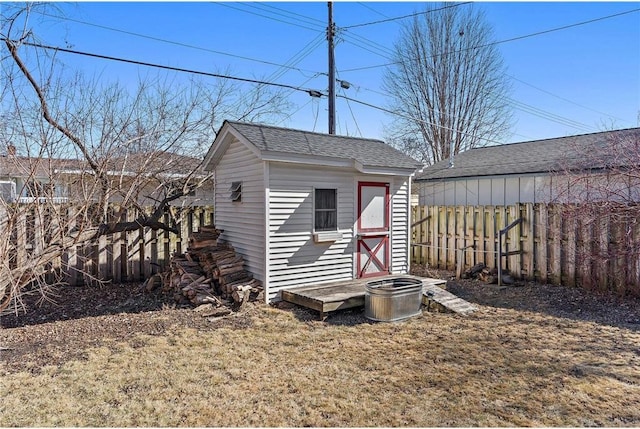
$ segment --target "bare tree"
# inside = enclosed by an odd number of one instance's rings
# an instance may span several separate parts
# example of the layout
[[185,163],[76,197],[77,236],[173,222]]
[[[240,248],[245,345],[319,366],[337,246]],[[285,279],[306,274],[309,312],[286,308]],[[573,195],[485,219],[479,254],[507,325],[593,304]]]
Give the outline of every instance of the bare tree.
[[388,132],[388,140],[404,151],[427,164],[432,164],[449,157],[451,144],[455,153],[483,145],[504,135],[510,128],[511,114],[506,98],[510,88],[500,54],[492,41],[492,30],[482,12],[475,10],[473,6],[454,5],[434,10],[433,6],[414,18],[412,22],[404,27],[395,48],[394,63],[384,76],[384,88],[391,96],[391,109],[398,114]]
[[[0,312],[18,307],[23,294],[31,290],[44,295],[50,284],[44,281],[43,274],[76,269],[60,259],[68,248],[111,234],[148,228],[178,233],[175,223],[163,221],[171,205],[192,203],[188,196],[195,190],[211,183],[211,178],[199,169],[202,157],[214,139],[216,131],[224,119],[262,120],[282,115],[288,106],[281,94],[264,87],[255,88],[249,97],[244,98],[242,88],[223,79],[212,84],[195,81],[183,86],[168,78],[143,78],[132,92],[120,84],[89,80],[75,73],[69,78],[55,57],[47,57],[24,45],[34,37],[25,19],[32,13],[32,5],[28,4],[12,16],[3,16],[2,37],[4,45],[2,87],[3,105],[0,124],[0,173],[12,172],[23,179],[17,195],[33,195],[26,205],[0,197]],[[64,192],[64,200],[73,206],[74,215],[72,219],[59,203],[59,192]],[[120,215],[133,207],[140,210],[138,218],[127,220]],[[16,236],[16,231],[24,231],[34,245],[27,251],[24,246],[27,236]],[[16,228],[28,220],[31,228]],[[62,182],[65,188],[55,189]]]
[[578,244],[574,250],[582,272],[582,286],[586,288],[601,289],[624,295],[628,294],[640,296],[640,128],[598,133],[576,140],[575,144],[570,145],[565,156],[552,174],[551,189],[552,202],[561,204],[565,227],[565,233],[577,238]]

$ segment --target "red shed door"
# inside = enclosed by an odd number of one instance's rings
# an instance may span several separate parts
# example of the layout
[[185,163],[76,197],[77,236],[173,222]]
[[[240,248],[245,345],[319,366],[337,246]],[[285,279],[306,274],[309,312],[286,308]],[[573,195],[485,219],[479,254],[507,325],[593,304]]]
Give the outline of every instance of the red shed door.
[[390,255],[389,224],[389,183],[359,182],[358,187],[357,249],[357,262],[358,278],[372,277],[389,274],[389,259]]

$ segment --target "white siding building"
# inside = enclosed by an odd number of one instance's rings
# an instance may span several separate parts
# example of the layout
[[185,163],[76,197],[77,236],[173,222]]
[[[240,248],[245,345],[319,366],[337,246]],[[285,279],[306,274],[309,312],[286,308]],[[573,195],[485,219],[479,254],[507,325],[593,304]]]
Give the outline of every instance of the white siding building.
[[638,201],[637,193],[640,186],[633,178],[620,174],[630,162],[637,161],[637,149],[629,155],[629,150],[637,147],[640,132],[640,128],[628,129],[477,148],[456,155],[451,166],[450,160],[444,160],[426,168],[414,178],[414,192],[419,194],[419,205],[495,205],[502,206],[520,203],[578,202],[588,200],[584,186],[588,181],[576,179],[581,175],[598,180],[618,181],[625,194],[622,199],[626,201]]
[[405,274],[409,272],[410,180],[419,163],[380,141],[330,135],[252,124],[226,121],[205,158],[204,169],[215,172],[215,225],[224,231],[220,238],[233,245],[236,251],[244,257],[247,269],[264,284],[267,301],[280,300],[280,290],[290,287],[390,274]]

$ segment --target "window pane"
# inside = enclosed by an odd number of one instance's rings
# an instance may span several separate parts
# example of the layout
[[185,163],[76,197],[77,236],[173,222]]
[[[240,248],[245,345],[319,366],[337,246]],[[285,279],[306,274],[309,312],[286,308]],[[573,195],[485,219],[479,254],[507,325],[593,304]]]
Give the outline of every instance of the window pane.
[[315,231],[333,231],[337,230],[337,219],[336,196],[336,189],[315,189],[315,199],[314,203],[315,207],[314,222],[314,227]]
[[337,211],[317,211],[315,214],[315,231],[333,231],[337,229]]
[[336,209],[336,189],[315,189],[315,205],[316,209]]

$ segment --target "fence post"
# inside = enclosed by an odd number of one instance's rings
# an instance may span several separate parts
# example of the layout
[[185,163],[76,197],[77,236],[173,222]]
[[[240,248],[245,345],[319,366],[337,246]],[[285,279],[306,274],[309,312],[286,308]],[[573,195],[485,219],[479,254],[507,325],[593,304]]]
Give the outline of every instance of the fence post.
[[95,246],[96,255],[97,259],[97,263],[95,269],[96,279],[103,279],[108,277],[110,273],[108,269],[107,270],[109,257],[107,244],[109,239],[108,237],[103,235],[99,237]]
[[550,207],[550,216],[549,229],[548,237],[550,238],[551,250],[550,264],[551,280],[553,284],[562,284],[562,247],[561,243],[562,233],[562,221],[560,214],[559,206],[555,204]]
[[[474,250],[476,245],[475,236],[474,208],[470,206],[464,206],[465,224],[465,246],[470,245]],[[475,265],[476,261],[475,256],[475,252],[466,252],[465,264],[470,267]]]
[[[143,279],[147,279],[151,276],[152,268],[151,269],[152,255],[152,239],[153,231],[149,228],[145,228],[141,230],[142,245],[141,246],[141,275]],[[149,217],[152,215],[152,208],[147,206],[144,210],[145,215]]]
[[564,274],[563,284],[570,286],[576,286],[576,254],[577,236],[576,232],[577,226],[577,219],[573,216],[569,216],[563,215],[563,224],[565,231],[564,236],[565,240],[563,246],[565,258],[564,257],[565,265],[562,270]]
[[[122,280],[123,265],[124,265],[122,248],[123,242],[123,237],[127,234],[121,233],[112,234],[111,240],[112,244],[112,253],[111,257],[112,261],[111,272],[111,277],[115,283],[120,283]],[[121,208],[114,205],[111,210],[111,214],[113,222],[117,222],[122,219]]]
[[[522,272],[522,246],[521,242],[522,232],[522,219],[520,215],[520,208],[518,204],[508,207],[509,217],[512,222],[519,221],[514,227],[509,230],[508,235],[510,245],[508,249],[509,253],[508,260],[509,261],[508,266],[513,276],[520,279]],[[512,253],[510,252],[519,252],[517,253]]]
[[446,211],[446,217],[447,221],[446,226],[446,234],[445,238],[447,242],[446,267],[447,270],[454,270],[456,261],[455,262],[456,239],[457,232],[456,227],[456,206],[449,206],[445,207]]
[[609,273],[610,264],[609,251],[609,241],[611,221],[611,216],[603,210],[601,210],[597,217],[598,221],[597,226],[599,230],[597,236],[597,258],[597,277],[598,285],[600,290],[607,290],[610,284]]
[[547,255],[548,253],[547,249],[548,243],[547,239],[548,229],[548,222],[549,204],[540,204],[538,207],[540,211],[536,225],[536,229],[539,233],[538,236],[538,245],[536,255],[539,276],[539,280],[544,283],[547,283],[548,275],[548,259]]
[[[510,223],[509,225],[499,231],[498,236],[498,285],[501,286],[502,284],[502,258],[503,254],[502,250],[503,246],[503,242],[502,237],[506,237],[509,232],[522,222],[522,218],[518,218]],[[509,256],[509,252],[508,252],[506,256]]]
[[526,278],[532,280],[535,278],[534,265],[535,267],[534,240],[535,231],[534,226],[535,221],[534,216],[535,211],[534,208],[533,203],[526,203],[525,208],[524,219],[521,228],[521,234],[524,234],[523,247],[522,264],[523,268],[526,273]]
[[[66,250],[66,258],[65,262],[66,268],[66,278],[65,280],[69,285],[74,286],[78,285],[78,266],[79,260],[77,251],[77,247],[74,243],[71,247]],[[67,209],[67,222],[68,230],[73,230],[77,225],[76,210],[70,205]]]
[[[640,256],[635,258],[635,263],[632,263],[630,267],[630,284],[635,285],[634,289],[636,296],[640,296]],[[640,242],[640,222],[636,221],[634,225],[631,228],[631,236],[630,238],[633,242],[638,243]]]
[[[140,280],[141,266],[141,242],[143,239],[140,228],[136,229],[127,233],[127,259],[128,271],[127,279],[131,282],[138,281]],[[130,221],[134,221],[138,215],[137,211],[131,210],[127,210],[127,216]]]
[[456,263],[456,277],[457,279],[461,279],[463,271],[464,271],[465,251],[470,248],[475,248],[475,245],[472,244],[458,249],[456,251],[457,258]]
[[439,224],[439,211],[437,206],[429,206],[428,209],[431,220],[430,224],[431,228],[430,233],[430,241],[431,247],[428,249],[429,253],[429,261],[432,266],[438,266],[439,262],[439,249],[436,247],[440,245],[439,244],[438,230]]
[[475,225],[475,233],[477,238],[476,257],[476,263],[482,262],[486,265],[486,244],[485,221],[484,206],[479,206],[474,209]]
[[[486,239],[488,244],[485,248],[486,252],[492,256],[488,260],[489,264],[485,263],[488,267],[496,267],[496,254],[495,249],[496,235],[495,231],[496,219],[496,208],[493,206],[485,206],[484,208],[486,235],[487,235]],[[486,219],[487,215],[489,215],[490,219]]]

